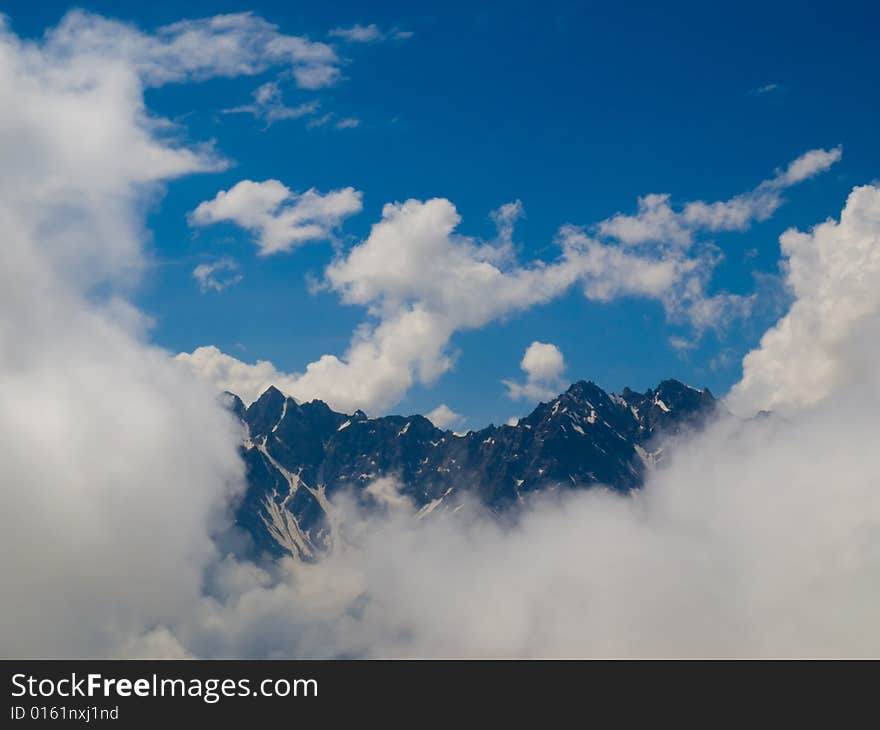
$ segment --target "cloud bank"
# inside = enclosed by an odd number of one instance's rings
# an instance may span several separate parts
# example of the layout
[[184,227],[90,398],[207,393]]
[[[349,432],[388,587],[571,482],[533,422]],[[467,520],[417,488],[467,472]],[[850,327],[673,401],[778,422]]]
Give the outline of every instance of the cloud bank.
[[346,657],[757,657],[877,656],[880,636],[875,617],[880,595],[875,577],[880,564],[880,497],[876,489],[880,463],[872,447],[872,418],[878,394],[857,389],[791,420],[722,421],[687,443],[678,444],[665,468],[652,472],[644,489],[628,497],[600,489],[543,496],[525,507],[514,525],[503,525],[471,504],[455,513],[422,520],[387,478],[370,487],[377,508],[366,512],[341,499],[336,505],[334,550],[317,564],[307,565],[288,559],[269,571],[227,561],[218,571],[235,590],[205,598],[187,620],[167,630],[177,649],[201,656]]
[[[216,559],[215,535],[227,527],[230,498],[241,489],[243,470],[235,450],[241,434],[211,390],[189,377],[167,353],[146,343],[147,318],[125,301],[125,294],[145,267],[142,212],[166,179],[217,169],[223,163],[209,148],[185,147],[164,135],[169,123],[148,114],[143,105],[144,84],[210,73],[200,49],[208,24],[193,36],[181,28],[147,37],[130,28],[76,11],[38,42],[20,41],[3,23],[0,30],[0,217],[4,221],[0,291],[0,379],[4,383],[0,425],[0,536],[0,579],[7,587],[0,625],[0,656],[117,655],[151,628],[177,620],[199,601],[204,566]],[[214,72],[231,73],[229,55]]]

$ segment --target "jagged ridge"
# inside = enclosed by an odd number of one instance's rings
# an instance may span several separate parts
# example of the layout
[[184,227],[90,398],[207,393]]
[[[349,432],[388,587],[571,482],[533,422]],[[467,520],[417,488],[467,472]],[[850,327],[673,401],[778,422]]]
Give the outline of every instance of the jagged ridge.
[[348,415],[335,412],[321,401],[299,403],[271,387],[247,409],[238,397],[230,394],[230,407],[248,428],[243,453],[247,468],[248,489],[237,513],[238,524],[251,534],[257,549],[277,555],[288,553],[310,560],[327,544],[332,531],[327,519],[328,500],[341,489],[350,488],[357,494],[378,477],[395,476],[422,515],[439,508],[455,508],[464,492],[475,496],[492,509],[500,512],[533,491],[559,487],[583,488],[601,484],[623,492],[642,485],[651,444],[657,436],[699,426],[720,407],[708,389],[700,391],[673,380],[665,380],[654,390],[638,393],[627,388],[619,395],[609,394],[592,382],[579,381],[549,403],[541,403],[515,426],[492,426],[462,435],[439,429],[422,415],[369,418],[361,411]]

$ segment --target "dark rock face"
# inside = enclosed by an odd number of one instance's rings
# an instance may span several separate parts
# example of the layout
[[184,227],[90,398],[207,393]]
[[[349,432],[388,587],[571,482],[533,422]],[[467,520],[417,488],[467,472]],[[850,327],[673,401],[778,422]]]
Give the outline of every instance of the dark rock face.
[[700,391],[669,379],[644,394],[625,389],[621,395],[608,394],[592,382],[580,381],[549,403],[543,403],[514,426],[494,426],[462,435],[439,429],[423,416],[369,418],[360,411],[350,416],[334,412],[322,401],[299,404],[273,387],[247,408],[233,395],[228,404],[248,429],[242,453],[247,467],[248,489],[237,513],[237,523],[251,535],[257,550],[275,555],[292,554],[309,560],[328,544],[332,534],[327,515],[329,502],[340,490],[349,489],[356,498],[367,500],[364,489],[379,477],[396,477],[402,494],[410,498],[423,515],[437,509],[453,509],[466,493],[475,496],[496,513],[543,489],[584,488],[599,484],[624,492],[641,486],[656,437],[699,427],[721,407],[708,390]]

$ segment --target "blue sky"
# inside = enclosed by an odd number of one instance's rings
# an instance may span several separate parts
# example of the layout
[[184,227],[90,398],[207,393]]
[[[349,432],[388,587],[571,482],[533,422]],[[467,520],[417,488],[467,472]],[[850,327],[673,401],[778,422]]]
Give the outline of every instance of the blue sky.
[[[554,343],[565,356],[564,380],[592,379],[608,389],[647,388],[670,376],[723,394],[741,376],[740,360],[781,312],[786,298],[779,279],[779,235],[792,225],[804,229],[839,213],[852,186],[876,180],[880,166],[877,39],[880,11],[875,3],[745,3],[719,8],[716,4],[578,3],[287,3],[155,2],[135,5],[92,1],[79,7],[134,23],[145,31],[186,18],[249,10],[278,25],[280,32],[331,43],[342,60],[342,81],[313,91],[283,79],[278,83],[289,107],[319,101],[320,113],[267,124],[248,114],[222,114],[223,109],[248,104],[255,87],[279,79],[277,67],[256,75],[163,86],[146,91],[150,112],[176,121],[188,141],[210,141],[235,164],[224,171],[188,176],[171,183],[148,217],[154,264],[140,282],[134,301],[155,320],[152,339],[174,352],[210,345],[246,362],[269,360],[282,372],[297,372],[326,353],[342,356],[357,325],[371,320],[363,305],[342,303],[338,291],[312,291],[329,263],[365,239],[388,202],[441,197],[452,201],[462,218],[459,232],[489,241],[496,234],[489,212],[517,199],[526,211],[513,236],[519,261],[554,260],[554,239],[563,224],[591,227],[619,212],[634,214],[639,195],[669,192],[674,207],[693,200],[724,200],[748,191],[809,149],[843,147],[843,158],[828,171],[783,192],[784,204],[769,218],[740,231],[707,236],[723,253],[706,291],[758,296],[749,314],[702,334],[695,346],[684,351],[669,344],[672,337],[696,339],[688,322],[672,322],[657,300],[623,295],[609,302],[590,301],[576,286],[548,301],[453,334],[447,348],[455,365],[430,384],[416,383],[388,411],[425,412],[444,402],[474,427],[526,413],[534,403],[509,400],[502,379],[523,379],[519,361],[532,341]],[[251,234],[231,223],[193,228],[186,213],[242,180],[278,179],[294,191],[352,188],[362,192],[363,210],[342,222],[333,241],[313,241],[282,254],[259,256]],[[68,10],[67,3],[4,3],[14,31],[25,36],[38,36]],[[201,292],[192,274],[194,267],[223,258],[235,260],[242,281],[221,291]],[[412,32],[411,38],[350,44],[327,33],[357,23]],[[335,129],[340,119],[358,119],[355,128]],[[333,118],[321,126],[309,124],[329,112]]]

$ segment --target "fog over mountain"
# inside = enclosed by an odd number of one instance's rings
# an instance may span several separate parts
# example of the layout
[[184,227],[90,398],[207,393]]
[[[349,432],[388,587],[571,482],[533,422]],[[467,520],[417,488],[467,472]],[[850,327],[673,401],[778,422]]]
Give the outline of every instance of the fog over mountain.
[[[0,400],[0,580],[0,655],[7,657],[236,657],[873,656],[880,654],[880,461],[876,423],[880,394],[880,185],[855,185],[835,218],[783,234],[781,272],[793,303],[743,361],[743,377],[718,404],[710,393],[666,379],[650,391],[611,393],[582,380],[513,425],[455,435],[422,418],[338,413],[317,400],[299,404],[272,388],[245,409],[152,340],[150,317],[132,304],[136,284],[153,265],[144,221],[166,184],[178,177],[223,169],[228,163],[212,145],[186,142],[173,122],[146,110],[145,88],[247,74],[279,64],[307,89],[339,75],[340,62],[327,46],[289,37],[252,13],[185,22],[153,34],[77,10],[39,39],[22,39],[0,19]],[[560,271],[612,261],[612,273],[628,273],[626,251],[579,240],[556,267],[536,264],[496,278],[512,298],[537,278],[549,287]],[[450,237],[448,226],[434,242],[448,260],[478,274],[490,270],[482,247]],[[458,299],[425,366],[453,367],[442,348],[462,321],[481,325],[511,310],[476,318]],[[779,202],[781,186],[803,179],[803,163],[779,172],[738,207]],[[387,375],[418,370],[417,346],[380,375],[395,394],[407,388]],[[656,263],[661,273],[697,270],[677,247]],[[705,229],[726,211],[703,203],[694,210]],[[696,316],[713,303],[698,286],[686,309]],[[668,281],[654,275],[629,279],[628,293]],[[674,312],[680,290],[663,290],[664,304]],[[596,302],[613,291],[590,278]],[[380,349],[364,339],[366,369]],[[411,344],[407,331],[395,331],[390,344]],[[682,241],[692,232],[666,216]],[[390,306],[381,313],[396,324],[399,311]]]

